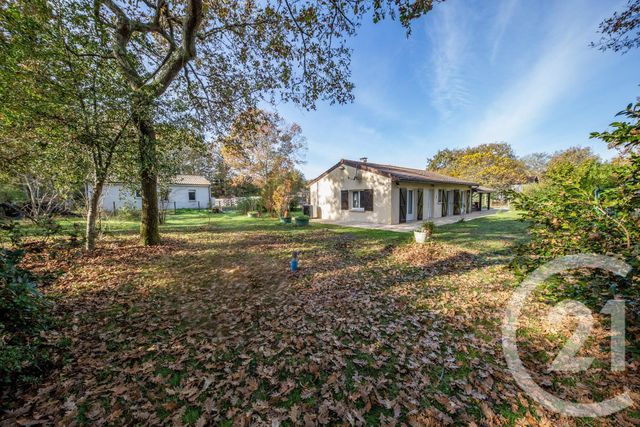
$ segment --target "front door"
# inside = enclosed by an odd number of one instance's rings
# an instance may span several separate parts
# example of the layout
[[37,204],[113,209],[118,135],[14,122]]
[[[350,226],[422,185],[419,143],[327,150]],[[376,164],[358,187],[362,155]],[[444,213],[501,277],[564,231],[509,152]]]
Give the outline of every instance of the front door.
[[407,211],[406,220],[411,222],[414,218],[414,190],[407,190]]

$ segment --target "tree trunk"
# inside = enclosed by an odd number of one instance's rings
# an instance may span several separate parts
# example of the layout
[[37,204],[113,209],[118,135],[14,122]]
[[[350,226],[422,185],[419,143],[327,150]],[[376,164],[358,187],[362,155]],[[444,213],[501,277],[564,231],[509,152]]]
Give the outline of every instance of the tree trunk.
[[158,205],[157,176],[156,136],[152,121],[147,112],[150,108],[138,106],[133,113],[133,119],[136,125],[139,141],[139,159],[142,201],[140,234],[141,242],[147,246],[160,244]]
[[94,187],[89,201],[89,205],[87,213],[87,219],[85,249],[88,251],[92,251],[95,249],[97,236],[96,221],[98,213],[98,205],[104,185],[104,180],[98,181],[97,179],[94,183]]

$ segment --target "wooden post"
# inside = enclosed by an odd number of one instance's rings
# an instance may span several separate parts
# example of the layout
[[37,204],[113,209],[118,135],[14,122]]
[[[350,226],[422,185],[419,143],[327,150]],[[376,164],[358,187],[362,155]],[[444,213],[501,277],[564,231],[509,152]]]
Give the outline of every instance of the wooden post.
[[487,199],[487,209],[490,210],[491,208],[491,193],[488,193],[487,196],[488,196]]
[[173,205],[174,203],[174,214],[177,214],[176,202],[174,201]]
[[117,202],[113,201],[113,214],[116,215],[116,203]]
[[200,201],[197,202],[198,206],[198,210],[202,209],[201,208],[200,205]]

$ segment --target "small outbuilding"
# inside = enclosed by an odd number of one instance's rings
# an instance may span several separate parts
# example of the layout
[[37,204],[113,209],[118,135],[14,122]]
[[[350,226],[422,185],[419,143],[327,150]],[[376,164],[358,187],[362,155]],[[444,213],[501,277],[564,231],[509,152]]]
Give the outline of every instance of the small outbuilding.
[[[196,175],[178,175],[171,179],[165,190],[159,190],[159,203],[161,207],[171,209],[175,208],[179,209],[190,208],[190,209],[207,208],[210,204],[211,200],[210,189],[210,183],[205,177]],[[133,209],[141,209],[142,202],[140,190],[131,190],[126,184],[113,182],[105,185],[103,191],[101,199],[101,207],[103,211],[112,211],[124,208]],[[91,187],[88,188],[89,193],[92,191]]]

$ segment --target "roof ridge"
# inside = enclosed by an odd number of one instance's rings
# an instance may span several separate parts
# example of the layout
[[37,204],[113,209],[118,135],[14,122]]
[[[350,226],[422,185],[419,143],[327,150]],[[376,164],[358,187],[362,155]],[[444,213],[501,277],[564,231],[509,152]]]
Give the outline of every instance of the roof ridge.
[[410,181],[414,178],[420,181],[466,185],[473,186],[478,186],[479,184],[465,178],[456,177],[425,169],[418,169],[392,165],[388,164],[382,164],[371,162],[364,162],[342,158],[339,162],[317,177],[308,183],[312,184],[325,176],[340,165],[346,164],[356,168],[360,167],[364,170],[369,167],[370,170],[390,178],[401,180]]
[[435,174],[446,177],[458,178],[428,169],[423,169],[411,168],[407,167],[388,164],[373,163],[357,161],[345,159],[346,160],[357,163],[371,166],[376,167],[376,166],[381,167],[385,167],[397,169],[401,169],[410,171],[414,171],[422,173],[430,173]]

